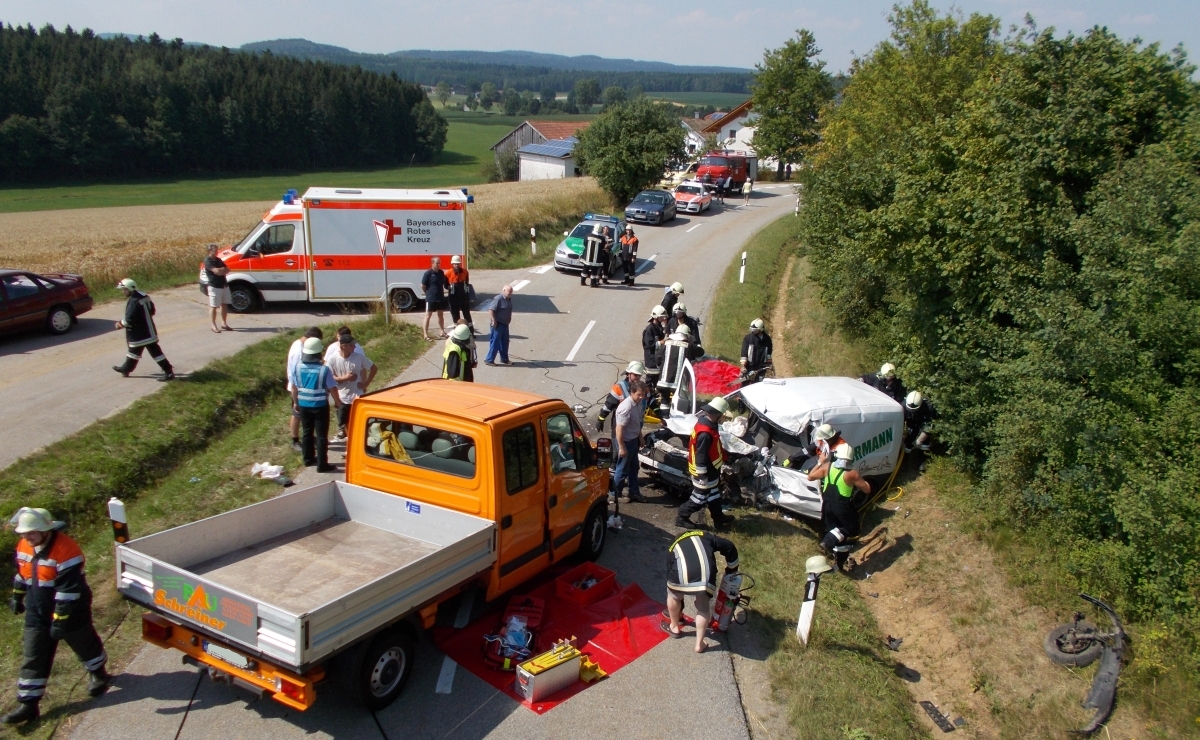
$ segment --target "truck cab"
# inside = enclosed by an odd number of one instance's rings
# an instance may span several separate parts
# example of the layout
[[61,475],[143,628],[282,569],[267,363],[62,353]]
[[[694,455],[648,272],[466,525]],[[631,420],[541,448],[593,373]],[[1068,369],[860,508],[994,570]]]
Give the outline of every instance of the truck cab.
[[552,564],[579,552],[586,560],[598,557],[605,541],[607,492],[610,471],[602,465],[576,418],[563,402],[496,386],[431,379],[397,386],[357,399],[352,409],[346,467],[348,483],[384,491],[403,491],[405,496],[496,522],[498,559],[487,580],[488,600],[496,597]]

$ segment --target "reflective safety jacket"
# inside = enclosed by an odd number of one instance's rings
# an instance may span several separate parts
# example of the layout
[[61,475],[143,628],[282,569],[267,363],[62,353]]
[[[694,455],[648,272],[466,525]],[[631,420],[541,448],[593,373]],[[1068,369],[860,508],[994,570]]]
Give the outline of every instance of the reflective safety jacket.
[[699,414],[690,438],[688,461],[689,474],[695,487],[703,489],[712,489],[718,485],[719,472],[724,460],[718,430]]
[[741,356],[741,362],[745,363],[750,370],[758,370],[764,368],[771,362],[773,351],[773,343],[771,338],[764,330],[757,333],[752,331],[745,336],[742,343]]
[[664,328],[655,320],[651,319],[644,328],[641,341],[644,355],[643,363],[647,369],[658,368],[658,350],[661,342],[666,336]]
[[156,311],[155,307],[149,296],[142,292],[136,290],[131,292],[127,300],[124,317],[120,324],[125,328],[127,345],[132,348],[156,343],[158,339],[153,317]]
[[619,240],[622,259],[626,261],[636,258],[639,245],[639,239],[635,236],[623,236]]
[[327,377],[331,372],[326,365],[314,362],[301,362],[297,367],[296,372],[297,404],[303,408],[320,408],[328,405],[328,396],[329,384]]
[[725,559],[727,569],[737,569],[739,562],[739,555],[735,545],[731,541],[711,533],[697,530],[686,532],[674,541],[669,549],[668,572],[668,587],[676,591],[687,593],[707,592],[710,596],[715,593],[717,569],[714,552],[720,552]]
[[469,352],[466,346],[458,344],[454,339],[446,340],[443,356],[443,369],[442,378],[463,381],[467,381],[470,370]]
[[14,577],[14,592],[27,593],[26,606],[28,610],[48,615],[53,610],[55,604],[80,600],[87,588],[84,576],[85,556],[76,542],[66,534],[52,531],[48,540],[39,553],[23,538],[19,540],[16,551],[16,561],[17,571]]

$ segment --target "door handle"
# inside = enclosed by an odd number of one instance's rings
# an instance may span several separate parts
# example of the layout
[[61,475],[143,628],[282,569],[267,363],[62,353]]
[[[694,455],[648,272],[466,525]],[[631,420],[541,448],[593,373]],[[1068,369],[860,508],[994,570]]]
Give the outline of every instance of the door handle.
[[288,259],[289,260],[285,260],[285,265],[290,267],[295,265],[296,264],[294,260]]
[[557,495],[552,495],[549,499],[548,504],[549,508],[554,508],[557,504]]
[[505,529],[509,528],[512,524],[512,515],[505,515],[501,520],[501,529]]

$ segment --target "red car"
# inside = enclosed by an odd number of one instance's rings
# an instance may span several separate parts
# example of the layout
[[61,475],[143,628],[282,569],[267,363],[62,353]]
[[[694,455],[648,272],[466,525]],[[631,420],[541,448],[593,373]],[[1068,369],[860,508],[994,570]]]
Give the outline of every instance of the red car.
[[93,300],[85,283],[80,275],[56,273],[45,275],[10,269],[0,269],[0,334],[14,333],[43,326],[49,332],[57,335],[66,334],[77,321],[77,316],[90,310],[93,306]]

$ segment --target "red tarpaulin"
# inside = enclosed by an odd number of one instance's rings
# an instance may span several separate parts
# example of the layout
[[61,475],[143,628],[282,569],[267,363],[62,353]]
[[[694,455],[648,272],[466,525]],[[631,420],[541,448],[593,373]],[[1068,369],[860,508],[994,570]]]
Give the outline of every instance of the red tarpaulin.
[[[650,599],[637,585],[619,587],[613,595],[586,607],[557,598],[553,579],[523,595],[545,599],[545,613],[541,628],[535,631],[534,656],[550,649],[556,640],[576,637],[575,645],[609,675],[641,656],[668,636],[658,627],[663,605]],[[583,690],[589,685],[580,681],[533,705],[524,702],[514,689],[514,673],[495,669],[484,658],[484,635],[497,633],[508,598],[500,600],[482,616],[462,629],[436,628],[431,632],[434,643],[458,664],[539,714],[544,713]]]
[[706,396],[722,396],[737,390],[741,387],[739,378],[741,370],[739,366],[720,360],[708,360],[697,363],[693,367],[695,372],[698,394]]

